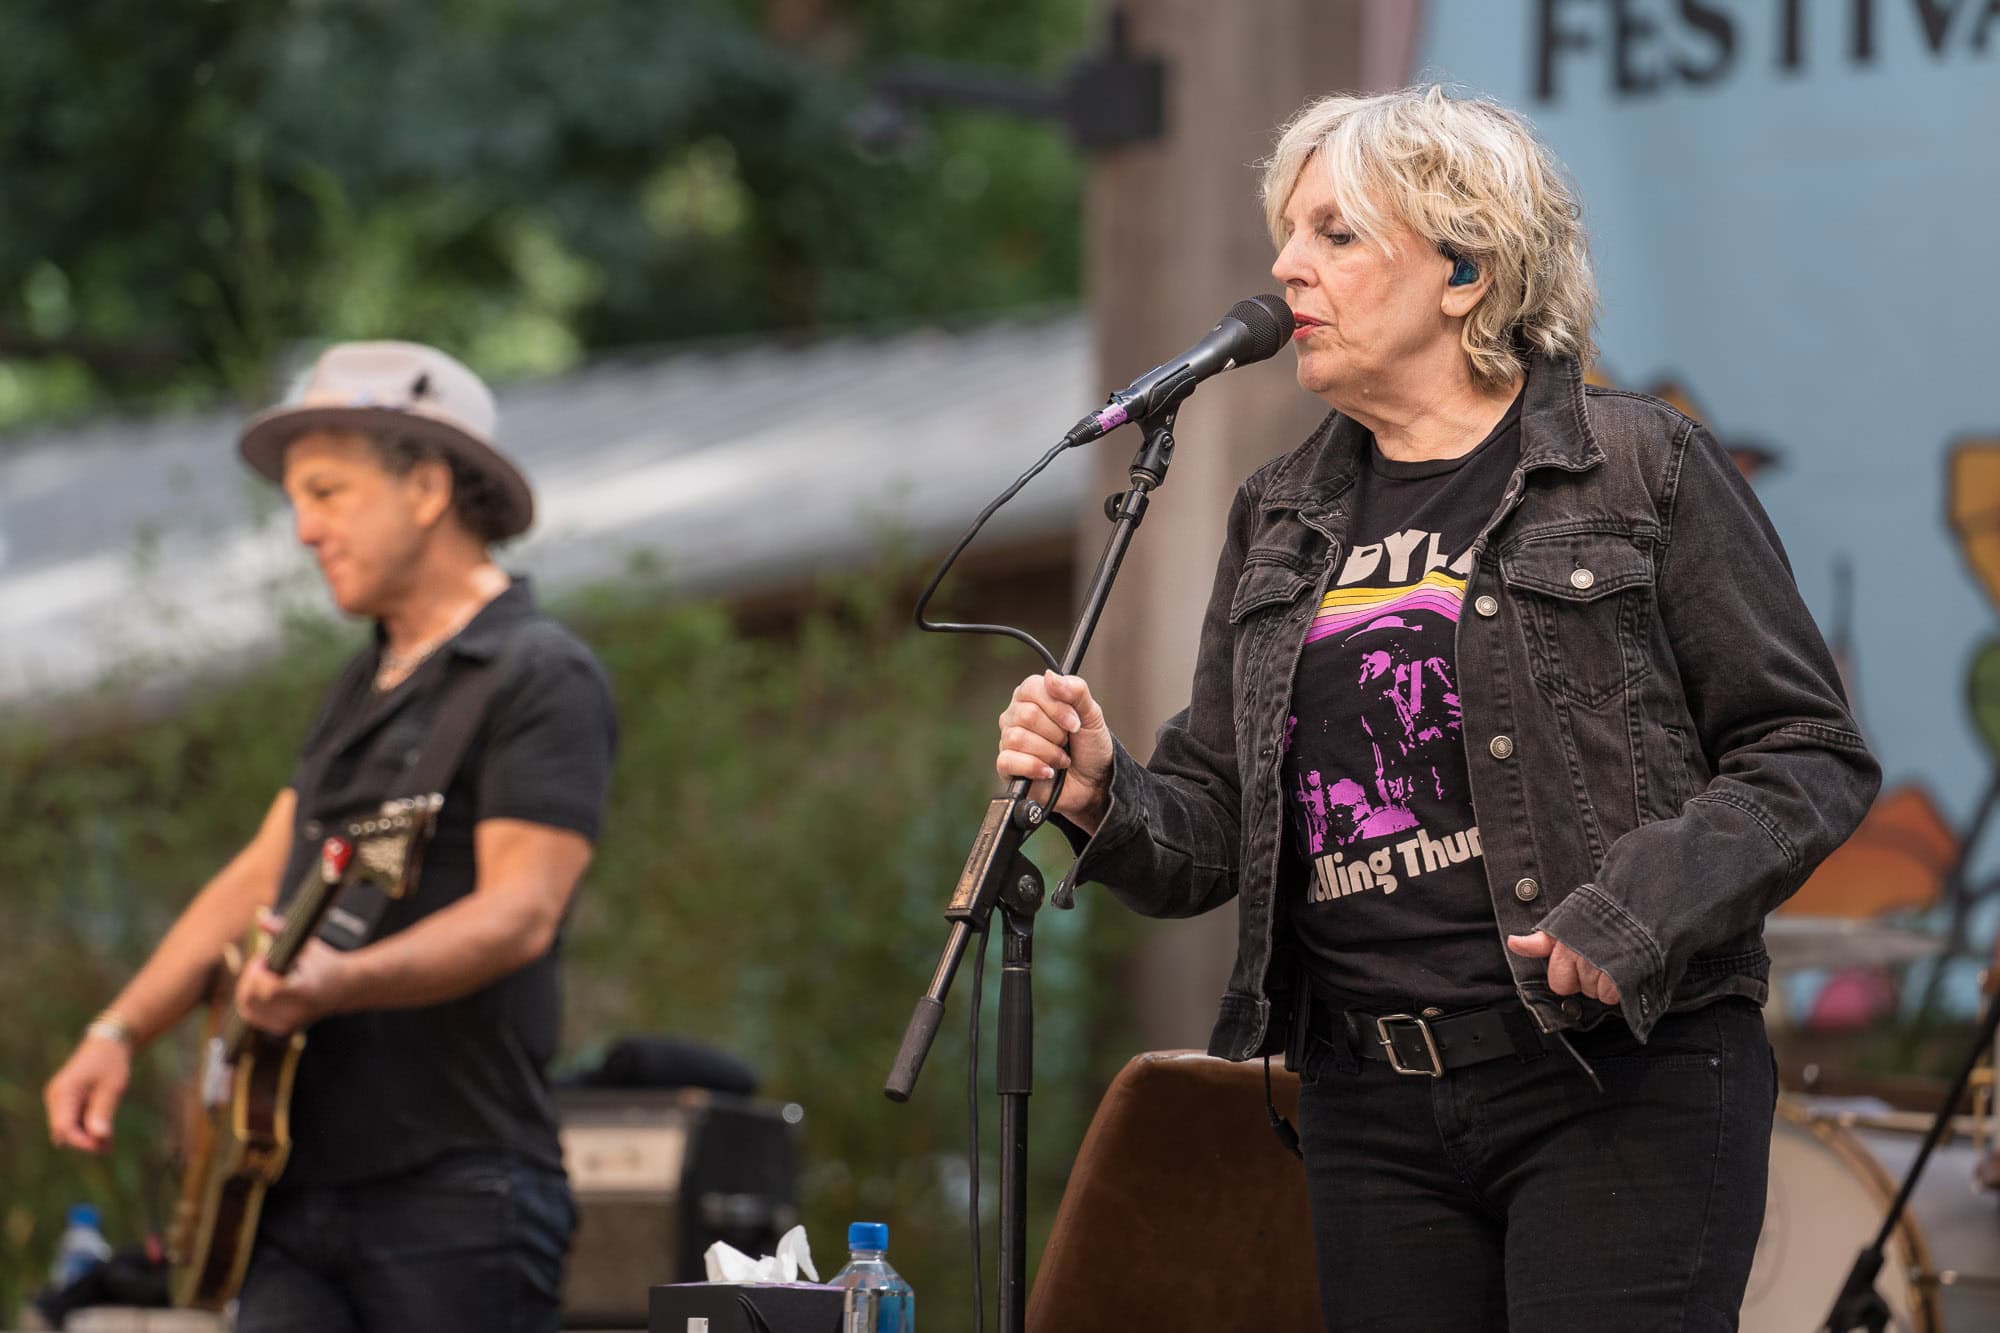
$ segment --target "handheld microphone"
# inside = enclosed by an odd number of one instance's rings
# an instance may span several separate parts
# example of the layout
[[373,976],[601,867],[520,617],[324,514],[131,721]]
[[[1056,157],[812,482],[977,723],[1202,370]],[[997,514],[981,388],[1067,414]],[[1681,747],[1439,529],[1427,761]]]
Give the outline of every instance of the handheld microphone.
[[1295,325],[1289,306],[1278,296],[1261,295],[1237,302],[1217,325],[1188,351],[1144,373],[1121,390],[1112,394],[1106,407],[1081,419],[1066,435],[1065,444],[1078,445],[1095,440],[1131,420],[1141,419],[1177,405],[1203,380],[1234,367],[1268,359],[1290,339]]

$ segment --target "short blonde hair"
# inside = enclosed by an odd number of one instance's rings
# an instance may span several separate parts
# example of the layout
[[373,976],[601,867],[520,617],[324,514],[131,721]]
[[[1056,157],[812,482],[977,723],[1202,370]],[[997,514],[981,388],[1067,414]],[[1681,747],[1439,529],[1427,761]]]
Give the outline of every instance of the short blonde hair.
[[1282,129],[1273,155],[1263,164],[1262,199],[1274,244],[1285,244],[1284,211],[1309,159],[1323,156],[1343,219],[1359,240],[1389,247],[1385,236],[1392,218],[1453,257],[1463,257],[1492,279],[1489,288],[1467,319],[1460,338],[1476,381],[1502,385],[1522,371],[1524,352],[1593,360],[1597,291],[1576,194],[1560,164],[1520,115],[1488,99],[1452,96],[1435,83],[1369,97],[1329,96],[1311,101]]

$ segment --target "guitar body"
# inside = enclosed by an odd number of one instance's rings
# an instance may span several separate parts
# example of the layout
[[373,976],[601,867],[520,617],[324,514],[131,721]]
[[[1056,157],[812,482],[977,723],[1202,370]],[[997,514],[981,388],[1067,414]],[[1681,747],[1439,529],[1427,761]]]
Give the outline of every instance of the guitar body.
[[233,1062],[223,1059],[221,1034],[227,997],[212,1015],[203,1072],[192,1092],[187,1159],[167,1244],[172,1269],[170,1291],[174,1305],[219,1311],[237,1294],[245,1275],[266,1191],[281,1175],[290,1151],[289,1106],[294,1077],[305,1040],[303,1032],[280,1038],[253,1035]]
[[[190,1097],[181,1188],[167,1236],[171,1297],[174,1305],[220,1311],[237,1295],[246,1272],[266,1191],[283,1172],[291,1149],[289,1105],[305,1037],[302,1031],[275,1038],[248,1026],[232,1006],[242,955],[233,950],[217,970],[202,1069]],[[378,815],[355,823],[324,843],[318,862],[295,893],[281,927],[260,953],[269,970],[284,976],[317,929],[353,865],[357,877],[398,898],[415,888],[416,868],[443,797],[434,794],[386,803]]]

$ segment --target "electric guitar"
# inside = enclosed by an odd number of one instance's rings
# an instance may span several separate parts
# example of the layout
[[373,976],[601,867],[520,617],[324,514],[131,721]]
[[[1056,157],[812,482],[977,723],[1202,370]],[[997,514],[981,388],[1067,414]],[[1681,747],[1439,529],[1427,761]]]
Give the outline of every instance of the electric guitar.
[[[305,1036],[302,1031],[276,1038],[251,1027],[235,1009],[232,995],[246,955],[232,949],[218,968],[201,1072],[191,1092],[182,1183],[167,1240],[173,1304],[219,1311],[238,1293],[246,1270],[265,1193],[282,1172],[290,1151],[289,1102]],[[387,802],[375,816],[353,822],[323,842],[315,865],[309,869],[262,954],[268,968],[283,976],[317,931],[341,889],[355,879],[373,885],[391,898],[402,898],[414,889],[418,866],[443,798],[436,794]]]

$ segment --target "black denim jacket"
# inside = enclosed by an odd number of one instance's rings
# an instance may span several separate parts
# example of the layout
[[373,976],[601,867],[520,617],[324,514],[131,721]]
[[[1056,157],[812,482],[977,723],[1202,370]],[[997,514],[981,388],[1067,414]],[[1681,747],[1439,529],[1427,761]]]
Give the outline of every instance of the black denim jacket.
[[[1521,463],[1477,542],[1456,639],[1463,735],[1489,887],[1501,935],[1544,929],[1605,970],[1621,988],[1624,1019],[1643,1040],[1662,1013],[1733,994],[1765,1000],[1769,967],[1761,923],[1855,827],[1879,788],[1880,770],[1855,727],[1831,656],[1797,590],[1775,530],[1731,461],[1702,426],[1655,399],[1586,386],[1574,359],[1532,362],[1521,419]],[[1344,552],[1351,487],[1370,440],[1364,428],[1334,412],[1301,447],[1254,473],[1237,492],[1203,627],[1190,705],[1163,725],[1148,766],[1117,746],[1107,818],[1084,846],[1075,877],[1105,883],[1127,906],[1153,917],[1193,916],[1241,895],[1238,956],[1209,1050],[1239,1060],[1281,1047],[1289,1018],[1290,936],[1280,895],[1294,893],[1305,872],[1286,856],[1280,753],[1304,631]],[[1592,1025],[1609,1011],[1595,1001],[1552,994],[1543,963],[1506,954],[1519,994],[1546,1031]]]

